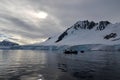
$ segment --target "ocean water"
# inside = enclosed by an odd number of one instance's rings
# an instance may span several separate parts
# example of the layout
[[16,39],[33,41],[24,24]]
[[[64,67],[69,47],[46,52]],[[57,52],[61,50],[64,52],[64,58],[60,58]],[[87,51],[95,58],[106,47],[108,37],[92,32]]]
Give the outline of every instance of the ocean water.
[[61,53],[57,51],[51,51],[29,50],[1,50],[0,53],[0,80],[120,80],[120,52],[112,52],[106,51],[108,52],[102,51],[87,51],[83,53],[73,54],[67,54]]

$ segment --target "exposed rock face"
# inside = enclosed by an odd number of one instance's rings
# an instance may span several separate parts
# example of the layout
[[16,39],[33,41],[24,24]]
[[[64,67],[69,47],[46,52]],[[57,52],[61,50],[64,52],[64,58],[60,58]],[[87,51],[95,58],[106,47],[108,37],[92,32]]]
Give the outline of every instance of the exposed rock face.
[[68,34],[66,30],[64,33],[63,33],[59,36],[57,41],[55,42],[59,42],[60,41]]
[[117,37],[117,33],[111,33],[107,35],[103,38],[105,39],[109,39]]
[[81,29],[91,29],[97,25],[98,24],[92,21],[90,22],[87,20],[83,21],[79,21],[72,26],[76,29],[76,30],[80,28]]
[[98,24],[97,30],[101,30],[100,31],[105,29],[107,26],[108,25],[111,23],[107,21],[100,21]]

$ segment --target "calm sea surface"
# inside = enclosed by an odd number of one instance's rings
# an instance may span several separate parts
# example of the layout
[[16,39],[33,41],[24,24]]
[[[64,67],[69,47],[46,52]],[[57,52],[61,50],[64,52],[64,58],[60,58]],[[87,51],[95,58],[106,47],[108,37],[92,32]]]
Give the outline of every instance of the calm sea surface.
[[0,80],[120,80],[120,52],[113,52],[95,51],[88,51],[84,53],[79,53],[76,55],[72,54],[72,55],[62,53],[53,51],[43,51],[35,50],[37,51],[27,50],[1,50],[0,53]]

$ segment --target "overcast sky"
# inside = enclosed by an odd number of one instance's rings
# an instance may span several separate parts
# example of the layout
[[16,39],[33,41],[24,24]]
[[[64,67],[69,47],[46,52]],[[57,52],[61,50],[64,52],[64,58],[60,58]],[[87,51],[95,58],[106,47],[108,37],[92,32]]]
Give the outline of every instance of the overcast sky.
[[29,43],[40,42],[51,36],[55,35],[62,32],[67,28],[74,24],[76,21],[81,20],[99,21],[104,20],[108,20],[114,23],[116,22],[120,22],[120,0],[0,0],[0,39],[9,39],[20,42],[21,43],[27,44]]

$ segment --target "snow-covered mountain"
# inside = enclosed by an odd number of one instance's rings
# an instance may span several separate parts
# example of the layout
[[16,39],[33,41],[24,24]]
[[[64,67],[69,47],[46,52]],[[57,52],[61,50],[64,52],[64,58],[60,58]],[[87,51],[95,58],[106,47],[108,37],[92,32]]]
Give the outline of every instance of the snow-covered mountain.
[[0,42],[0,49],[9,49],[13,47],[19,46],[19,44],[12,42],[8,40],[4,40]]
[[42,43],[38,44],[35,45],[68,45],[72,46],[77,45],[92,44],[97,44],[112,45],[116,45],[120,44],[120,23],[118,23],[112,24],[111,22],[107,21],[101,21],[97,23],[97,22],[85,20],[86,21],[79,21],[77,22],[69,28],[65,30],[62,34],[57,36],[51,37],[49,39]]

